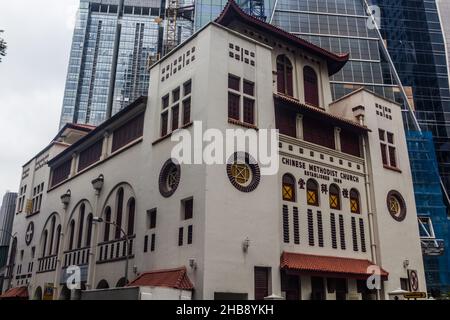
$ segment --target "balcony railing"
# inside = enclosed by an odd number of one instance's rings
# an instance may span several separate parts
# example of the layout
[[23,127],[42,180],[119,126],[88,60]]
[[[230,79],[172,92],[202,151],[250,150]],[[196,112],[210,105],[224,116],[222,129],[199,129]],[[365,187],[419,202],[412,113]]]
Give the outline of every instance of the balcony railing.
[[444,254],[445,248],[445,244],[443,239],[426,239],[422,238],[421,240],[422,254],[426,256],[439,256]]
[[66,268],[72,265],[83,266],[83,265],[87,265],[89,262],[90,247],[86,247],[63,252],[65,253],[64,254],[63,261],[63,268]]
[[53,256],[49,256],[38,259],[38,273],[42,273],[54,271],[56,270],[57,262],[57,255],[51,255]]
[[[126,254],[127,256],[126,249],[127,251],[126,240],[122,239],[115,240],[106,242],[98,244],[98,258],[97,263],[104,263],[117,261],[126,259]],[[135,235],[129,238],[128,254],[129,258],[134,257],[134,241]]]

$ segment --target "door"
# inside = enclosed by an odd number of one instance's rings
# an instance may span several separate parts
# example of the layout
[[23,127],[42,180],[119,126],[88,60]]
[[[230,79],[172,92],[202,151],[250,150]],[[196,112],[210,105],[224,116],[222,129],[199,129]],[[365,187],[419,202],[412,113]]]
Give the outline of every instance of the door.
[[285,292],[286,296],[286,300],[300,300],[300,287],[301,289],[300,281],[300,277],[297,275],[287,275],[284,271],[281,275],[281,290]]
[[264,300],[265,297],[269,296],[269,268],[261,267],[255,267],[254,275],[255,285],[255,300]]
[[312,293],[311,299],[314,300],[326,300],[325,290],[324,283],[324,278],[318,277],[312,277],[311,279]]

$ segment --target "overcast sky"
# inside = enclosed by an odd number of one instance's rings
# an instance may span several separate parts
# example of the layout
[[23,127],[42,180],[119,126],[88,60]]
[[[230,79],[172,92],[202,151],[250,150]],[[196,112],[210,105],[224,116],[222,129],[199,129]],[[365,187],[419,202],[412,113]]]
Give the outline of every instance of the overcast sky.
[[57,132],[63,96],[74,23],[79,0],[16,0],[10,1],[0,0],[0,29],[5,31],[2,35],[8,43],[7,56],[3,58],[0,66],[0,199],[7,190],[17,191],[20,181],[21,166],[47,145]]

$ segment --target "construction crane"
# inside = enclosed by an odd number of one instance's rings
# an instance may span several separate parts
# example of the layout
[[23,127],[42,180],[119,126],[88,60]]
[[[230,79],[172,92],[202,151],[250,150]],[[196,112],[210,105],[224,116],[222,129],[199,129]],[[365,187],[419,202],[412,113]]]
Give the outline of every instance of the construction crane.
[[195,4],[193,4],[182,6],[180,4],[180,0],[169,0],[167,6],[165,13],[166,25],[164,46],[163,47],[163,55],[167,54],[181,42],[181,36],[182,28],[178,25],[179,20],[184,21],[190,21],[193,25],[194,19]]

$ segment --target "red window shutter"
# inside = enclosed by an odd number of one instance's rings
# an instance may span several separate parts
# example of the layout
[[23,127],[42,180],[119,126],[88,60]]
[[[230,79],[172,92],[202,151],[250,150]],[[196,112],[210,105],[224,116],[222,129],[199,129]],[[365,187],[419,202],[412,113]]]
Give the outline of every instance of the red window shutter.
[[286,68],[286,91],[285,93],[290,96],[293,96],[293,72],[292,67],[288,66]]
[[316,72],[310,67],[305,67],[304,70],[304,82],[305,98],[305,102],[310,105],[318,107],[319,105],[318,81]]
[[132,119],[114,131],[113,136],[112,148],[112,152],[117,150],[143,135],[144,114],[142,114]]
[[392,146],[389,146],[389,152],[390,166],[395,168],[397,167],[396,156],[396,148]]
[[359,138],[359,135],[355,133],[347,131],[348,130],[341,130],[340,136],[341,144],[341,151],[345,153],[359,157],[361,157]]
[[269,272],[268,268],[259,267],[255,267],[255,296],[255,300],[262,300],[269,295],[268,280],[269,282]]
[[100,160],[103,144],[103,140],[99,140],[91,146],[84,150],[80,153],[78,167],[78,171],[80,171],[86,168],[92,164]]
[[52,179],[52,181],[51,185],[54,186],[65,180],[69,177],[70,174],[72,161],[68,160],[53,170]]
[[380,143],[381,152],[382,156],[382,159],[383,165],[388,165],[387,154],[386,145],[382,143]]
[[285,93],[285,78],[284,65],[280,63],[277,63],[277,91],[281,93]]
[[232,119],[237,120],[239,121],[240,105],[240,96],[229,92],[228,95],[228,117]]
[[278,130],[279,128],[280,133],[286,135],[296,138],[296,113],[287,109],[280,105],[276,105],[275,108],[276,126]]
[[179,105],[175,105],[177,106],[172,107],[172,131],[178,129],[179,123]]
[[309,142],[333,149],[335,149],[334,127],[319,120],[303,117],[303,131],[304,140]]
[[168,131],[168,112],[166,112],[161,115],[161,136],[163,137],[167,135]]
[[191,120],[191,99],[189,98],[183,101],[183,125],[187,125]]
[[246,98],[244,98],[244,111],[243,109],[244,115],[244,122],[252,125],[255,123],[254,118],[254,100]]

